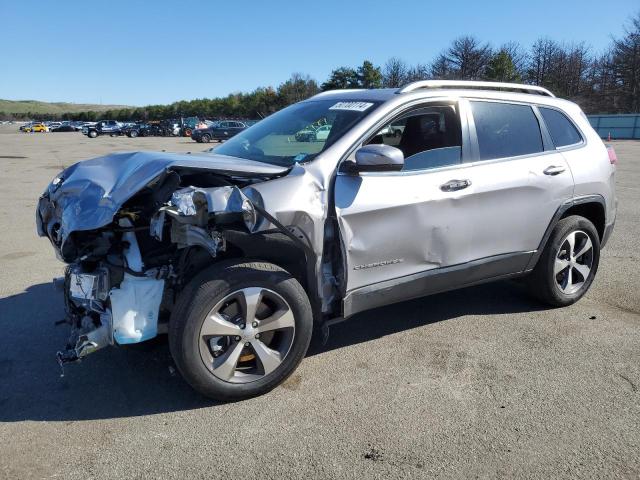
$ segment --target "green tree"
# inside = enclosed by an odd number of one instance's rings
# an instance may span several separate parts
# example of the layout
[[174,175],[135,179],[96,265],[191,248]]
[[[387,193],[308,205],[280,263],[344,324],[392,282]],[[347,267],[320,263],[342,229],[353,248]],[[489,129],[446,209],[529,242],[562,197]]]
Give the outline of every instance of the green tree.
[[361,88],[371,89],[372,88],[382,88],[382,75],[380,67],[375,67],[372,62],[365,60],[361,66],[357,70],[357,76],[358,86]]
[[332,71],[328,80],[321,85],[322,91],[340,89],[359,88],[360,84],[359,82],[358,73],[354,69],[347,67],[341,67]]
[[521,79],[511,56],[506,50],[501,50],[494,54],[489,61],[486,70],[485,77],[489,80],[504,82],[519,82]]

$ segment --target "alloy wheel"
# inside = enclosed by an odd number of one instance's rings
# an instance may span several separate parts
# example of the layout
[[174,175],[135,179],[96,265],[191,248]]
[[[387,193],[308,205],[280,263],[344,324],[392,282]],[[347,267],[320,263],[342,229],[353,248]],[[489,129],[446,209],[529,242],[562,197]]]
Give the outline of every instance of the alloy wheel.
[[208,370],[219,379],[231,383],[249,383],[260,379],[274,371],[284,361],[292,346],[295,334],[295,318],[292,310],[282,296],[271,290],[259,287],[249,287],[232,292],[215,305],[205,318],[200,331],[199,340],[199,348],[201,359]]
[[593,245],[589,236],[585,231],[577,230],[568,234],[562,242],[555,259],[553,272],[557,286],[561,292],[567,295],[571,295],[580,290],[587,280],[591,271],[593,264]]

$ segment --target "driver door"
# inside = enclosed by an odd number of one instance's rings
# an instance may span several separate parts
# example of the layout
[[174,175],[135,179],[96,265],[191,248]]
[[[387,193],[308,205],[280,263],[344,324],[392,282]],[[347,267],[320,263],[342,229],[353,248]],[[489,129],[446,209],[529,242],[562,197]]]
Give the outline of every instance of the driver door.
[[364,143],[386,143],[400,148],[405,155],[404,169],[396,172],[361,172],[357,174],[339,172],[336,179],[335,202],[347,264],[347,295],[345,301],[345,316],[363,310],[364,306],[350,303],[351,293],[358,291],[368,291],[376,298],[369,298],[368,307],[390,303],[415,296],[405,287],[396,288],[395,278],[408,280],[431,270],[464,263],[471,260],[471,230],[467,216],[461,214],[469,205],[470,189],[455,184],[456,180],[468,178],[471,166],[462,161],[469,147],[462,140],[468,138],[466,114],[457,103],[432,103],[417,107],[392,122],[396,131],[402,131],[400,138],[387,128]]

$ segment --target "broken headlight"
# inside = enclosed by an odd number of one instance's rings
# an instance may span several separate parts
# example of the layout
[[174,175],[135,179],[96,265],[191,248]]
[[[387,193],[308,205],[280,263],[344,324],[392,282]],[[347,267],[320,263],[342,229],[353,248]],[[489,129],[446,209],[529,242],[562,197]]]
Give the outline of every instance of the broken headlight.
[[96,269],[91,272],[84,272],[79,265],[74,265],[69,270],[68,275],[69,295],[74,299],[81,301],[99,300],[103,301],[107,300],[110,287],[109,282],[109,273],[108,269],[101,267]]

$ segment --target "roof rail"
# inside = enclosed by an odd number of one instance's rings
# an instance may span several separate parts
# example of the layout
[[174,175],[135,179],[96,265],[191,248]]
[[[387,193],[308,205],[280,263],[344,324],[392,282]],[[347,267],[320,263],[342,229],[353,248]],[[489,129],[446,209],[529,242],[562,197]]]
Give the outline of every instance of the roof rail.
[[397,90],[396,93],[405,93],[415,91],[421,89],[445,89],[449,88],[468,89],[497,90],[518,92],[521,93],[537,94],[545,96],[554,97],[556,96],[547,89],[539,86],[511,83],[476,81],[440,80],[424,80],[410,83]]

